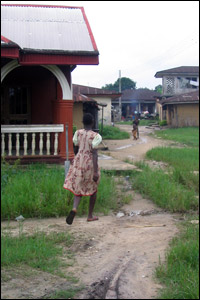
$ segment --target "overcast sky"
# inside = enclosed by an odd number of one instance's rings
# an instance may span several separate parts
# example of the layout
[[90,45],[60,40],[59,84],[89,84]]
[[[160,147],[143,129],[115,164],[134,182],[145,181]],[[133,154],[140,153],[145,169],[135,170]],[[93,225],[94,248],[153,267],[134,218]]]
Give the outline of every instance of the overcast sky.
[[161,79],[157,79],[153,76],[158,71],[181,66],[199,66],[199,1],[1,1],[2,4],[7,3],[44,4],[74,6],[83,6],[94,36],[98,49],[100,53],[99,58],[100,62],[98,66],[79,66],[73,71],[72,76],[73,83],[100,88],[106,84],[113,83],[117,80],[121,69],[121,76],[130,78],[136,82],[136,88],[142,88],[146,87],[152,89],[162,83]]

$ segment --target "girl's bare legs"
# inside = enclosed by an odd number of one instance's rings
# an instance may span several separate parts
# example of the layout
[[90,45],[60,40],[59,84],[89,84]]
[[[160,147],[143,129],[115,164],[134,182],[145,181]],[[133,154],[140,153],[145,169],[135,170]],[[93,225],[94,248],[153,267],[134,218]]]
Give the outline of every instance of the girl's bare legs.
[[93,210],[95,205],[96,199],[96,197],[97,193],[93,194],[91,197],[90,195],[89,210],[88,215],[88,219],[92,219],[93,217]]
[[79,205],[81,198],[81,196],[74,196],[73,210],[72,208],[72,210],[76,212],[77,212],[77,209]]
[[81,196],[74,196],[74,199],[73,208],[70,212],[66,219],[66,223],[70,225],[72,224],[77,211],[77,209],[81,199]]

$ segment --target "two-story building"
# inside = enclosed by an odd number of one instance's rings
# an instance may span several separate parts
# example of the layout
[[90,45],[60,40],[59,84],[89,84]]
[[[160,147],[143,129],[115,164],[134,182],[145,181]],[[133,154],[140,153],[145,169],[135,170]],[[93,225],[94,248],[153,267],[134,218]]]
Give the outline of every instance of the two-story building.
[[159,71],[155,74],[156,79],[157,78],[162,78],[162,88],[163,86],[162,95],[164,97],[169,97],[180,94],[185,93],[187,93],[199,89],[199,67],[197,66],[183,66],[175,68]]
[[157,101],[159,116],[161,120],[166,120],[168,125],[172,127],[197,126],[199,126],[199,66],[183,66],[179,67],[170,69],[157,72],[155,75],[156,78],[162,78],[162,85],[163,89],[161,97],[158,97]]

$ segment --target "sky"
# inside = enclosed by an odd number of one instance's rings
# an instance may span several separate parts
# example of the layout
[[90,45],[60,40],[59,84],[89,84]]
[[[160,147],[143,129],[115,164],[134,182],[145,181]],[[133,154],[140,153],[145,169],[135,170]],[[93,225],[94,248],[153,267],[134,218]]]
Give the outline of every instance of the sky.
[[107,84],[113,83],[119,78],[119,71],[121,71],[121,77],[127,77],[136,82],[136,88],[145,88],[154,89],[157,85],[162,84],[162,80],[154,77],[157,71],[183,66],[199,66],[199,1],[1,1],[2,4],[7,3],[41,4],[75,6],[80,6],[84,7],[99,53],[99,65],[93,66],[78,66],[72,73],[72,83],[94,87],[101,88]]

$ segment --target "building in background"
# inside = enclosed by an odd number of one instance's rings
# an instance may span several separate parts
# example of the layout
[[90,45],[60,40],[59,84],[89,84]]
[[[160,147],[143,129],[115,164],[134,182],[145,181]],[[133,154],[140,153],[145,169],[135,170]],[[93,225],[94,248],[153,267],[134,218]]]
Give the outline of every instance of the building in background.
[[162,100],[161,101],[162,108],[165,113],[165,118],[167,122],[168,125],[172,127],[182,127],[195,126],[199,126],[199,90],[188,93],[180,94],[172,97],[166,98]]
[[155,75],[156,78],[162,78],[163,92],[161,96],[157,98],[157,104],[159,115],[160,120],[166,120],[168,125],[172,127],[195,126],[199,126],[199,66],[183,66],[179,67],[170,69],[157,72]]
[[163,89],[162,94],[163,97],[169,97],[180,94],[185,93],[191,92],[196,90],[199,89],[199,67],[197,66],[181,66],[183,67],[178,67],[166,70],[160,71],[158,71],[155,75],[156,78],[162,78],[162,85]]
[[[156,115],[157,113],[157,103],[156,98],[160,96],[161,95],[157,92],[148,89],[144,89],[140,88],[142,89],[129,89],[122,91],[121,101],[122,109],[122,117],[125,119],[132,119],[132,117],[135,113],[137,114],[141,114],[148,111],[150,113],[148,114]],[[113,101],[112,99],[112,105],[114,106],[115,110],[117,110],[119,105],[119,101],[118,99],[114,99]]]
[[[111,125],[112,121],[111,119],[112,111],[112,101],[120,96],[121,94],[114,91],[105,90],[103,89],[86,86],[81,85],[73,84],[73,91],[74,95],[81,94],[91,99],[95,100],[98,106],[98,115],[95,115],[97,113],[95,109],[93,113],[93,111],[91,108],[91,113],[93,114],[95,118],[96,123],[96,127],[98,130],[98,123],[102,123],[102,114],[103,116],[103,123],[106,125]],[[82,122],[82,117],[78,117]],[[82,112],[86,111],[83,107]],[[76,116],[74,120],[78,120]],[[87,102],[89,106],[89,102],[87,101]],[[76,121],[74,124],[76,125]]]

